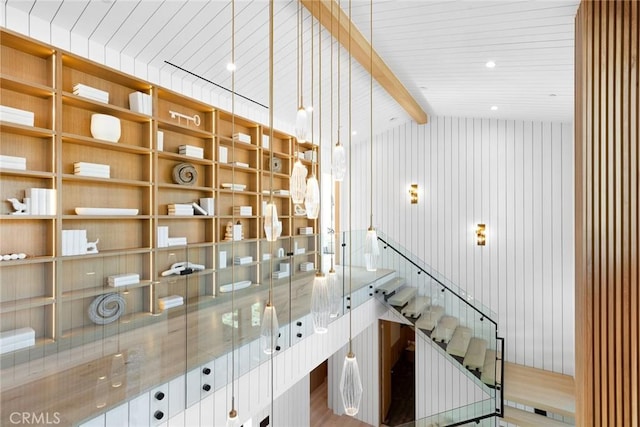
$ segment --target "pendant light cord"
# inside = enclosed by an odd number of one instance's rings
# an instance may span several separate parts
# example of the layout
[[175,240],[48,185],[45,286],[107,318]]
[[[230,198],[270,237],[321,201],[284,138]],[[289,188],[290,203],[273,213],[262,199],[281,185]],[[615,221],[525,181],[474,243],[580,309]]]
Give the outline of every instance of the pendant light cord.
[[373,74],[373,0],[370,0],[370,151],[371,155],[370,164],[370,228],[373,229],[373,144]]
[[[318,121],[319,131],[317,156],[320,157],[320,149],[322,142],[322,56],[321,29],[320,22],[318,22],[318,51],[319,55],[318,66],[319,69],[318,74],[319,83],[318,106],[319,123]],[[316,220],[316,230],[315,255],[316,269],[319,274],[321,271],[321,267],[319,261],[319,249],[320,239],[319,226],[320,220]],[[320,191],[318,200],[319,206],[322,206],[322,191]],[[317,180],[321,178],[318,173]],[[314,146],[314,152],[316,152],[316,148]],[[317,16],[319,16],[320,12],[319,10]],[[317,162],[315,162],[317,171]],[[318,9],[320,6],[318,2]],[[314,160],[312,155],[312,161]],[[319,217],[321,217],[320,213]]]
[[[329,248],[331,252],[330,257],[331,263],[330,272],[334,271],[335,234],[335,214],[334,201],[335,197],[334,194],[333,167],[332,169],[331,192],[331,202],[330,209],[331,215],[330,219],[331,225],[331,230],[333,230],[333,239],[331,239],[332,247]],[[330,53],[330,100],[331,108],[330,115],[331,113],[330,128],[330,140],[333,134],[333,120],[334,116],[333,111],[334,100],[333,96],[334,84],[333,72],[334,60],[334,43],[333,38],[331,38]],[[333,12],[334,0],[331,3],[331,15],[332,17],[330,27],[330,33],[333,34]],[[331,165],[333,165],[333,149],[330,150],[330,157]]]
[[[351,150],[352,146],[352,82],[352,66],[351,43],[351,28],[352,24],[349,25],[349,41],[348,45],[349,49],[349,176],[349,237],[350,243],[353,247],[352,234],[352,180],[351,176],[352,160]],[[352,355],[352,274],[352,256],[353,248],[349,252],[349,355]],[[349,0],[349,14],[350,20],[352,15],[352,0]]]
[[[274,54],[274,0],[270,0],[269,3],[269,92],[269,136],[270,158],[270,203],[273,203],[273,163],[272,165],[274,147],[273,136],[274,84],[273,86],[274,76],[273,58]],[[273,306],[273,239],[269,242],[270,258],[270,271],[269,294],[269,304]],[[271,379],[271,400],[270,405],[271,413],[271,417],[274,418],[274,353],[272,350],[270,357]],[[274,318],[272,314],[270,319],[271,323],[271,347],[273,351],[276,338],[273,333],[273,326]],[[274,231],[272,227],[272,239]]]
[[[234,243],[235,211],[233,207],[235,203],[235,189],[232,184],[232,228],[231,232],[232,236],[231,244],[232,274],[232,278],[231,282],[232,290],[231,303],[232,301],[231,320],[232,361],[232,398],[231,402],[232,408],[232,412],[235,412],[235,247]],[[236,69],[235,64],[235,0],[231,0],[231,11],[232,15],[231,24],[231,42],[232,46],[231,53],[232,72],[231,79],[232,92],[231,103],[231,119],[232,141],[232,183],[235,183],[235,140],[234,136],[235,130],[235,73]]]

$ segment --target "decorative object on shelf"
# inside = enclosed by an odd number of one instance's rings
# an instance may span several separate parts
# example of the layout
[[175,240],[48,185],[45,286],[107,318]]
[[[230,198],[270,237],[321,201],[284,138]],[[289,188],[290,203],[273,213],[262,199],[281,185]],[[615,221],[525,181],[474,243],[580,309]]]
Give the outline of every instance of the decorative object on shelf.
[[188,145],[180,145],[178,151],[179,154],[194,158],[203,159],[204,157],[204,149],[200,147]]
[[129,104],[130,110],[136,112],[148,115],[152,115],[152,99],[151,95],[140,92],[133,92],[129,94]]
[[201,264],[198,264],[186,261],[181,262],[173,263],[170,268],[162,272],[160,275],[164,277],[172,275],[185,275],[193,273],[195,271],[201,271],[205,269],[205,266]]
[[226,268],[227,266],[227,261],[226,263],[227,255],[226,257],[227,253],[226,251],[219,251],[218,256],[218,268],[221,269]]
[[164,132],[162,131],[157,131],[156,141],[156,145],[157,151],[163,151],[164,145]]
[[297,216],[306,216],[306,210],[300,205],[295,205],[294,208],[294,215]]
[[101,178],[110,178],[110,165],[92,163],[82,162],[75,162],[74,165],[74,175]]
[[29,204],[21,202],[16,198],[10,198],[6,200],[11,203],[14,210],[15,211],[10,214],[13,215],[27,215],[30,213],[27,211],[28,205]]
[[241,133],[233,133],[232,138],[234,142],[238,142],[247,144],[251,144],[251,136],[247,134]]
[[170,116],[172,119],[176,119],[178,120],[178,124],[181,124],[181,119],[185,120],[188,127],[189,123],[189,122],[193,122],[194,125],[198,127],[200,126],[201,120],[199,115],[195,114],[193,116],[189,116],[181,113],[170,110],[169,111]]
[[[349,304],[348,308],[349,312],[349,332],[348,351],[343,365],[339,387],[345,412],[348,416],[353,416],[358,413],[362,396],[363,390],[362,382],[359,373],[359,369],[356,357],[353,351],[352,340],[352,317],[353,305]],[[351,79],[352,69],[352,58],[350,54],[349,59],[349,166],[349,174],[351,177],[352,158],[351,151],[352,143],[351,139],[352,131],[351,127],[352,117]],[[349,242],[353,242],[352,235],[352,179],[349,179]],[[352,300],[352,264],[353,266],[352,257],[353,250],[349,250],[349,300]],[[351,27],[349,27],[349,52],[351,49]],[[349,0],[349,17],[352,18],[351,5],[352,1]]]
[[281,172],[282,170],[282,160],[276,157],[271,157],[273,158],[270,158],[268,163],[268,167],[271,172]]
[[103,103],[108,104],[109,100],[109,92],[105,91],[89,86],[79,83],[78,83],[73,86],[73,93],[74,95],[90,99],[99,102]]
[[25,199],[29,199],[27,211],[28,211],[30,215],[56,215],[57,197],[56,198],[57,193],[55,189],[39,188],[30,188],[25,190]]
[[193,185],[197,182],[198,173],[196,169],[192,164],[186,163],[180,163],[174,167],[172,174],[173,181],[177,184],[184,185]]
[[222,164],[226,164],[228,161],[228,148],[223,146],[219,146],[218,151],[218,162]]
[[245,281],[241,281],[227,284],[223,285],[220,286],[220,291],[221,293],[225,293],[239,290],[244,289],[248,287],[250,287],[252,282],[249,280],[243,280]]
[[34,126],[34,120],[35,116],[33,112],[28,111],[6,106],[0,105],[0,121],[4,121],[26,126]]
[[62,230],[62,256],[83,255],[87,254],[88,241],[87,238],[87,230]]
[[0,155],[0,168],[12,169],[17,170],[26,170],[26,158],[22,157],[13,156],[5,155]]
[[121,126],[120,119],[111,115],[101,114],[92,114],[90,128],[92,136],[97,139],[112,142],[118,142],[121,135]]
[[27,258],[27,255],[24,253],[10,253],[12,254],[8,254],[0,255],[0,261],[20,260]]
[[35,330],[29,326],[21,328],[0,332],[0,354],[14,351],[35,345]]
[[140,275],[137,273],[120,273],[122,274],[112,275],[108,276],[107,280],[107,284],[112,287],[119,287],[133,285],[140,283]]
[[418,184],[411,184],[409,191],[410,196],[410,200],[411,204],[417,204],[418,202]]
[[99,238],[92,242],[87,242],[85,252],[87,254],[95,254],[99,252],[97,246],[97,245],[99,242]]
[[206,211],[206,215],[210,216],[214,216],[215,214],[214,202],[214,198],[201,198],[200,197],[199,202],[200,207]]
[[232,221],[228,221],[225,230],[225,241],[238,241],[244,239],[243,227],[240,221],[239,221],[234,225]]
[[478,223],[476,229],[476,242],[478,246],[485,246],[486,244],[486,225],[483,223]]
[[138,209],[132,208],[105,208],[83,207],[76,207],[75,211],[77,215],[100,216],[129,216],[138,214]]
[[278,248],[277,252],[276,253],[276,257],[281,258],[283,258],[285,256],[285,252],[284,248]]
[[158,305],[160,309],[165,310],[183,305],[184,303],[184,298],[180,295],[169,295],[171,296],[162,297],[158,299]]
[[91,321],[99,325],[103,325],[111,323],[115,321],[125,312],[126,306],[126,302],[123,296],[118,293],[106,293],[95,298],[88,307],[87,313]]

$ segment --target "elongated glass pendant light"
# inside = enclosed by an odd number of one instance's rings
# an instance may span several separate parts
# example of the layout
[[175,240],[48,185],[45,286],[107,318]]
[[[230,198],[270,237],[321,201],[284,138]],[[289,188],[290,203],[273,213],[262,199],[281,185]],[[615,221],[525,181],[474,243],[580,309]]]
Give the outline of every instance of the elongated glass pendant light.
[[[315,160],[316,154],[313,127],[313,118],[314,114],[312,111],[311,116],[311,142],[313,147],[313,151],[311,163],[311,176],[307,179],[306,188],[305,199],[304,203],[307,216],[308,219],[317,219],[319,214],[320,206],[320,193],[318,180],[316,176]],[[314,32],[314,21],[312,17],[311,22],[311,100],[311,104],[314,105],[314,92],[313,88],[314,80],[314,42],[313,38]]]
[[[269,354],[273,354],[276,349],[279,330],[279,325],[276,310],[273,304],[273,256],[270,259],[270,268],[269,297],[263,315],[261,327],[261,346],[264,353]],[[269,7],[270,14],[269,23],[269,123],[270,141],[273,141],[273,112],[274,102],[273,98],[274,92],[273,86],[274,76],[273,69],[274,45],[273,14],[273,0],[269,0]],[[269,205],[272,206],[266,210],[271,210],[271,240],[268,239],[270,243],[270,253],[273,253],[273,242],[279,237],[279,233],[275,233],[277,227],[281,228],[281,224],[277,225],[277,211],[273,201],[273,171],[271,171],[271,192]],[[273,144],[270,145],[271,152],[270,156],[273,157]]]
[[370,89],[370,153],[371,157],[370,168],[370,224],[365,237],[364,253],[366,270],[374,272],[377,271],[378,258],[380,253],[378,240],[376,231],[373,225],[373,144],[373,58],[373,23],[372,14],[373,8],[372,6],[373,0],[371,0],[370,5]]
[[[319,241],[319,233],[316,233],[316,243],[315,260],[316,272],[313,283],[311,299],[311,313],[315,332],[321,334],[327,333],[328,329],[330,310],[330,305],[329,290],[327,284],[327,280],[321,269],[318,253]],[[319,55],[319,81],[318,85],[319,89],[319,106],[318,110],[319,120],[318,147],[320,147],[322,142],[322,61],[321,28],[318,24],[318,37],[319,43],[318,47]],[[318,201],[317,206],[320,207],[320,193],[318,188]],[[313,37],[313,23],[311,36]]]
[[[349,311],[349,348],[344,362],[339,386],[345,412],[348,416],[354,416],[358,413],[363,391],[357,360],[352,347],[352,304],[350,304]],[[349,136],[349,171],[351,171],[352,158],[351,153],[351,121],[352,117],[351,108],[351,54],[349,57]],[[351,236],[352,232],[352,179],[349,179],[349,242],[353,241]],[[352,249],[349,252],[349,294],[351,299],[352,293]],[[351,18],[351,0],[349,0],[349,15]],[[351,36],[349,33],[349,51],[351,51]]]
[[[303,105],[302,92],[303,94],[302,81],[302,76],[303,64],[302,51],[303,47],[302,42],[302,14],[301,10],[302,6],[300,2],[298,4],[297,16],[298,20],[297,24],[298,34],[297,57],[298,68],[297,77],[297,83],[298,97],[300,101],[298,112],[296,119],[296,148],[298,142],[305,142],[308,129],[307,130],[308,119],[306,111]],[[295,205],[301,205],[304,201],[306,190],[306,180],[308,172],[306,168],[299,159],[298,148],[294,151],[295,161],[290,178],[290,194],[292,201]],[[299,129],[298,122],[302,123]]]
[[340,30],[338,33],[338,52],[337,75],[337,139],[336,143],[333,147],[332,156],[332,167],[333,179],[338,182],[343,181],[346,173],[346,154],[345,149],[340,139],[341,121],[341,94],[340,53]]
[[[238,422],[238,413],[235,407],[235,311],[235,263],[232,263],[231,268],[231,339],[232,343],[231,372],[232,391],[231,396],[231,408],[228,414],[226,425],[228,427],[236,427]],[[232,70],[231,81],[232,94],[231,95],[231,121],[232,135],[235,134],[235,0],[231,0],[231,42],[232,46],[231,53],[231,62],[234,66],[229,68]],[[235,259],[235,244],[232,238],[231,245],[231,260]],[[232,182],[235,183],[235,158],[232,167]],[[232,186],[232,207],[235,203],[235,190]],[[235,157],[235,138],[232,138],[232,151]],[[235,209],[232,209],[232,224],[236,224],[234,216]]]
[[[335,318],[339,315],[342,301],[342,289],[339,285],[337,273],[334,268],[334,260],[336,237],[335,225],[334,188],[334,184],[331,187],[331,224],[330,235],[333,237],[329,239],[330,244],[329,249],[331,257],[331,265],[327,277],[327,285],[329,296],[329,318]],[[334,52],[333,48],[334,44],[333,39],[331,39],[331,72],[330,76],[331,88],[330,94],[331,108],[330,135],[333,135],[334,128],[333,123],[334,116],[333,111],[334,102],[333,101],[333,68]],[[337,65],[338,71],[338,82],[339,80],[340,58],[340,40],[338,34],[338,61]],[[338,130],[340,125],[339,113],[340,109],[340,105],[339,84],[338,85]],[[334,165],[335,159],[335,147],[331,154],[331,164]],[[336,176],[336,168],[332,167],[332,174],[333,180],[337,181]],[[333,17],[333,12],[334,2],[331,2],[331,14]],[[331,33],[333,33],[333,20],[331,20]]]

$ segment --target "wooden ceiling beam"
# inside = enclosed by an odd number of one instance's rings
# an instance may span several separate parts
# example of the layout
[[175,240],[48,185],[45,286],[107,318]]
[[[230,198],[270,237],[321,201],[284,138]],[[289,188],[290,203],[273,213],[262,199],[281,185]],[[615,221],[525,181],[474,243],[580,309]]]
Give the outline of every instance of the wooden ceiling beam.
[[[374,79],[381,85],[418,124],[427,124],[428,116],[418,103],[377,53],[371,49],[370,43],[357,28],[335,0],[299,0],[310,12],[342,45],[361,65],[368,72],[372,74]],[[348,42],[351,36],[351,43]],[[331,6],[333,1],[333,9]]]

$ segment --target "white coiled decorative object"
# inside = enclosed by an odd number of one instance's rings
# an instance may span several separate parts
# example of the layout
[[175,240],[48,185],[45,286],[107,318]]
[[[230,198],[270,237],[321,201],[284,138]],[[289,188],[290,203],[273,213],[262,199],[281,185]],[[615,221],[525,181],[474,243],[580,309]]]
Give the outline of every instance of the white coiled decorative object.
[[126,306],[126,302],[123,296],[118,293],[110,293],[99,296],[94,299],[88,308],[88,316],[96,324],[102,325],[111,323],[115,321],[124,313]]

